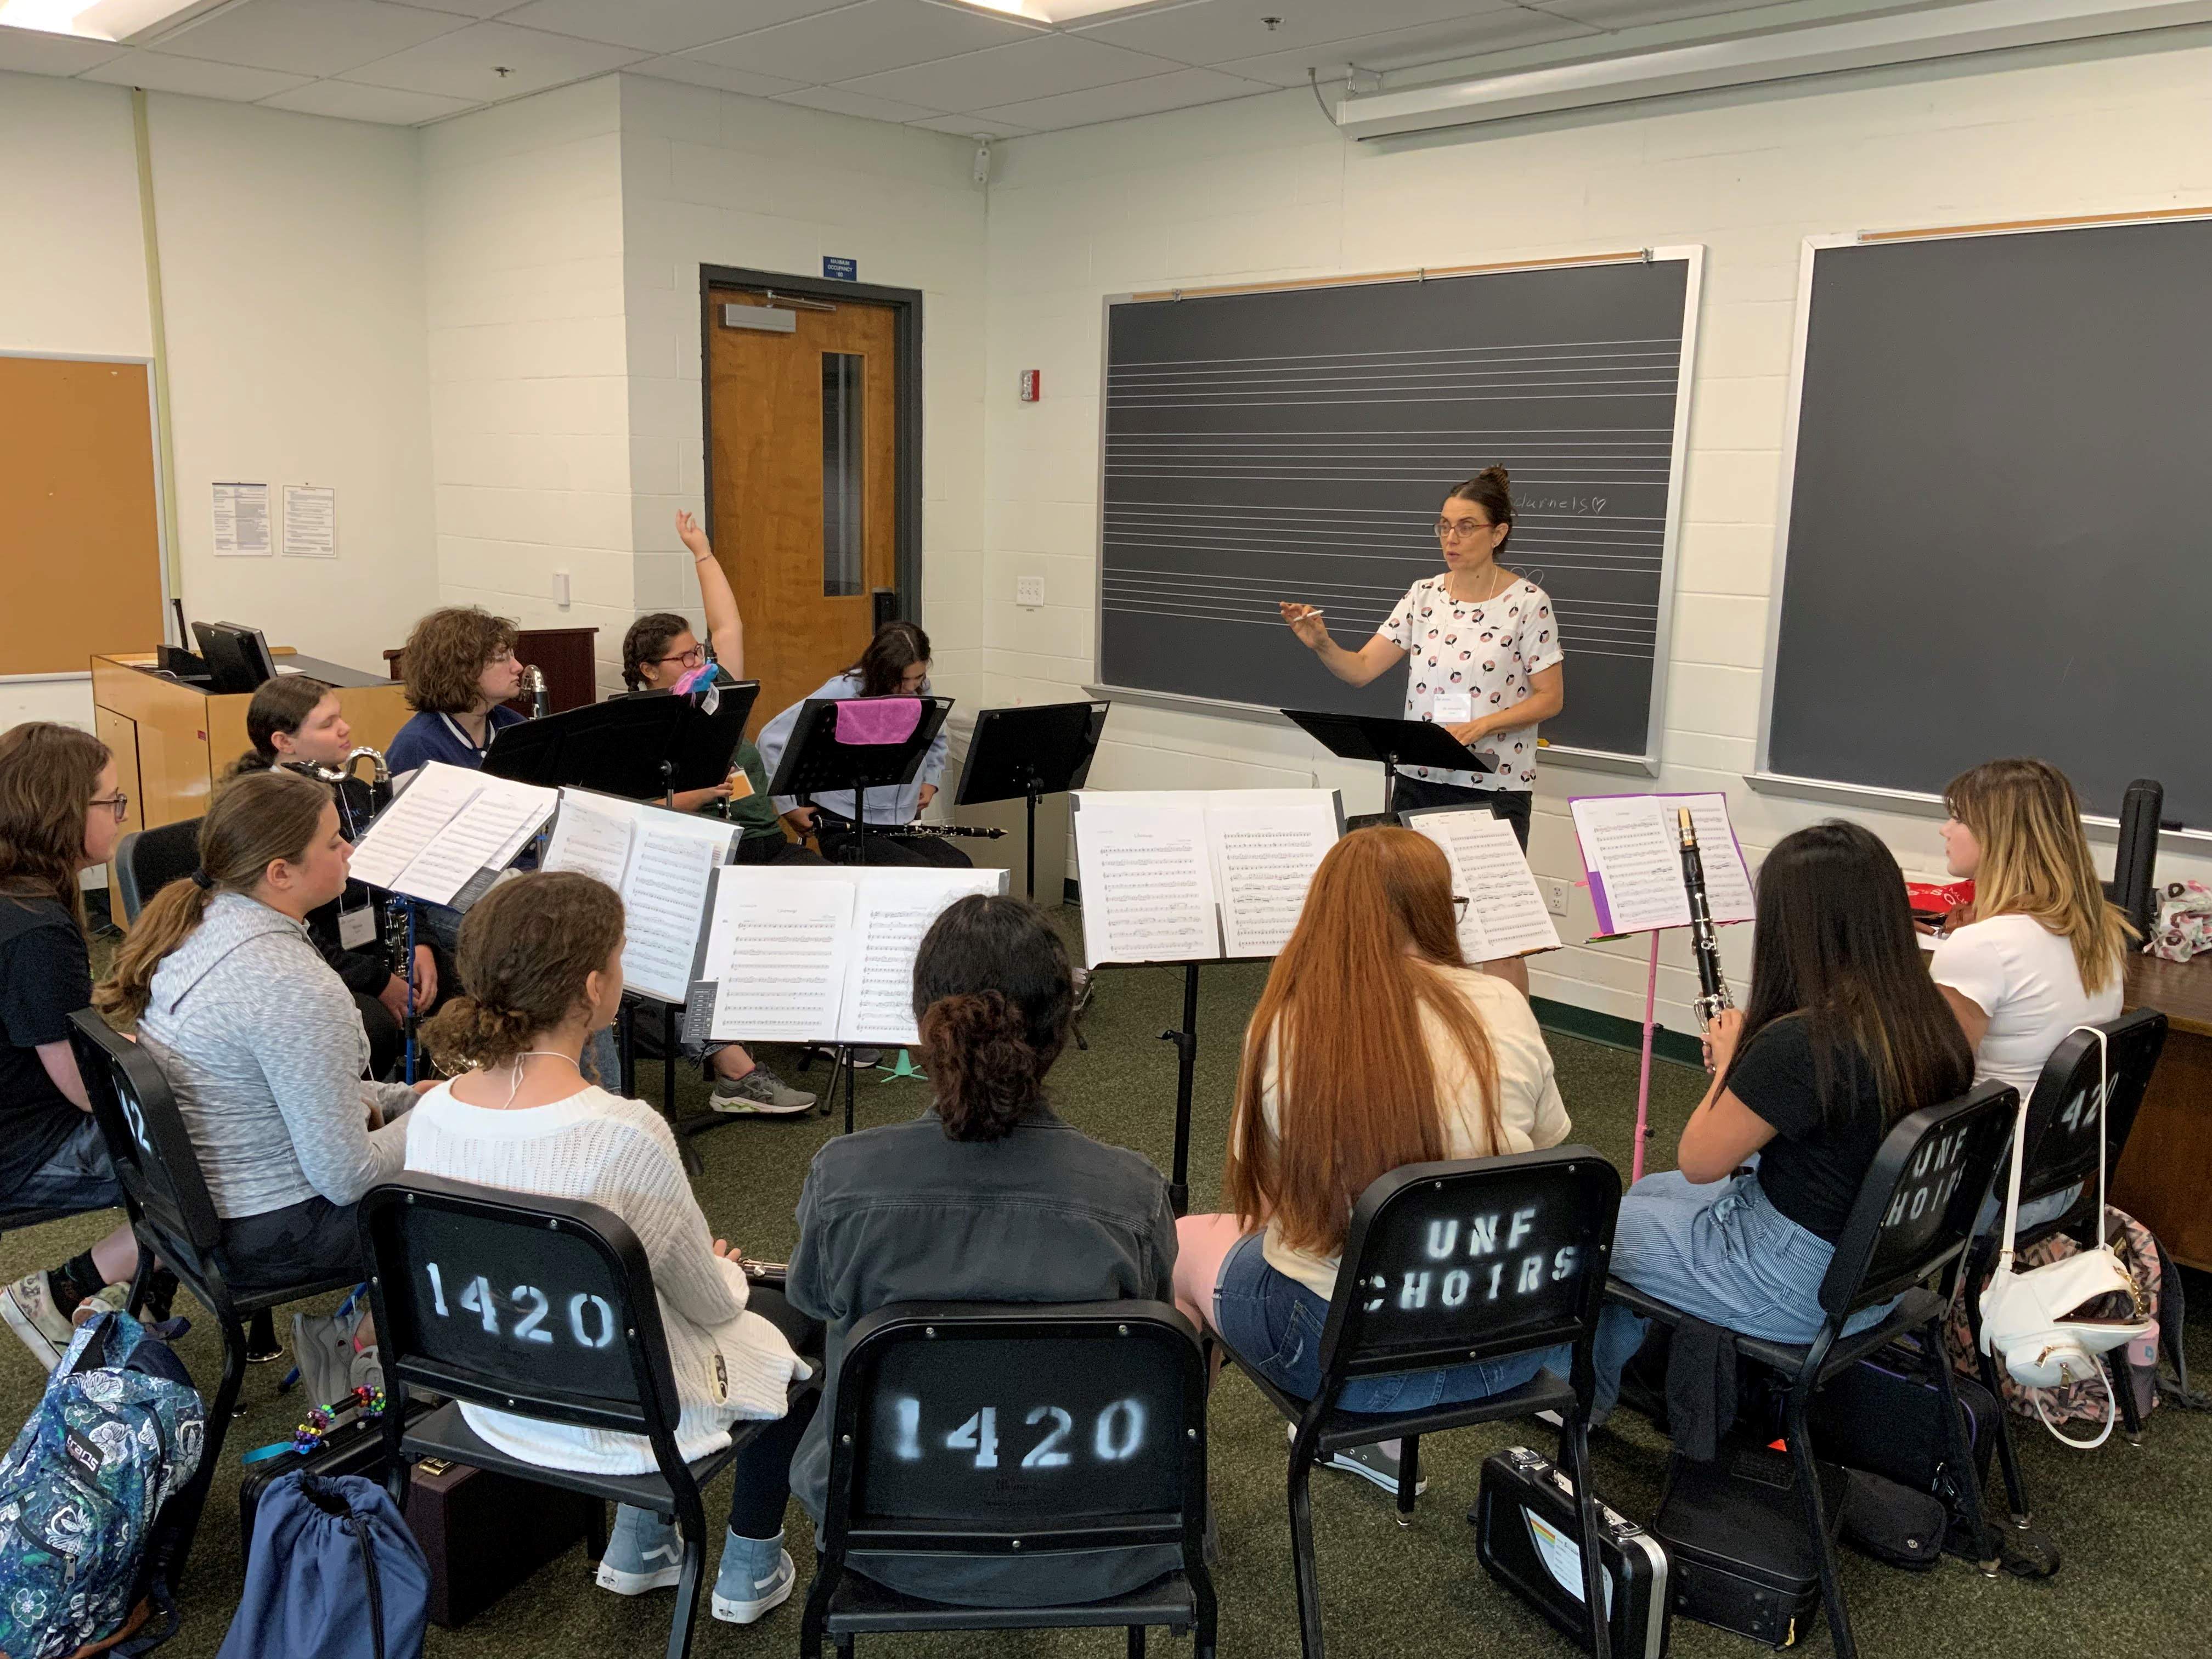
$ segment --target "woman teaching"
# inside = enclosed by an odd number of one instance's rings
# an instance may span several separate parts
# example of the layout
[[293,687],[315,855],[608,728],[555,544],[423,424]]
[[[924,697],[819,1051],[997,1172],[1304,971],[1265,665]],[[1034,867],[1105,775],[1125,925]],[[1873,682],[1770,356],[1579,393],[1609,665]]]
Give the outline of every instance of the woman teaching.
[[[1529,838],[1539,723],[1557,715],[1564,707],[1563,653],[1551,599],[1539,586],[1497,563],[1512,533],[1514,511],[1505,469],[1493,465],[1451,489],[1435,526],[1446,569],[1413,585],[1375,634],[1355,653],[1334,642],[1320,609],[1286,601],[1279,606],[1285,620],[1334,677],[1355,687],[1367,685],[1410,656],[1405,718],[1435,721],[1492,765],[1488,775],[1401,766],[1391,796],[1392,810],[1483,804],[1511,824],[1524,850]],[[1526,969],[1516,960],[1485,965],[1526,990]]]

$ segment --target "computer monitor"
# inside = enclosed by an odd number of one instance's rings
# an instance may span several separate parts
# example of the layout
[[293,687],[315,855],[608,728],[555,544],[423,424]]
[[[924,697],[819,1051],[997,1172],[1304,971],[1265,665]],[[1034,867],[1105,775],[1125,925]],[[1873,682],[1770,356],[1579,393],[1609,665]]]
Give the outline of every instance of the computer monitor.
[[272,655],[260,630],[227,622],[194,623],[191,625],[202,654],[214,679],[213,690],[219,694],[250,694],[276,674]]

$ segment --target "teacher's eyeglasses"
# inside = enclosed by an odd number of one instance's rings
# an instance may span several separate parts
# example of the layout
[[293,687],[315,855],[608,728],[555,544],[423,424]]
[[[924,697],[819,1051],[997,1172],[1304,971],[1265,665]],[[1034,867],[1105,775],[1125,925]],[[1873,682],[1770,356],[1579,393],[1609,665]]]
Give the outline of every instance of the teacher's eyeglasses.
[[110,808],[116,822],[121,822],[127,817],[130,798],[127,793],[118,791],[112,797],[93,797],[88,803],[88,806],[105,806]]
[[1468,896],[1454,895],[1452,899],[1456,919],[1463,920],[1470,902]]
[[1439,540],[1447,541],[1473,538],[1480,532],[1496,527],[1492,523],[1469,520],[1450,520],[1440,519],[1435,523],[1434,531]]

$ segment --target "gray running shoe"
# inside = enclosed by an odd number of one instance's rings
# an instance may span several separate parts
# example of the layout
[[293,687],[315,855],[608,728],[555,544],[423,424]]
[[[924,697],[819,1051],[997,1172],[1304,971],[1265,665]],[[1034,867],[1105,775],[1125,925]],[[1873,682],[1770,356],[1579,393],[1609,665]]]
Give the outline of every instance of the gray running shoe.
[[718,1079],[708,1103],[714,1111],[726,1115],[787,1115],[803,1113],[815,1106],[817,1096],[789,1086],[766,1065],[757,1061],[753,1068],[739,1079]]

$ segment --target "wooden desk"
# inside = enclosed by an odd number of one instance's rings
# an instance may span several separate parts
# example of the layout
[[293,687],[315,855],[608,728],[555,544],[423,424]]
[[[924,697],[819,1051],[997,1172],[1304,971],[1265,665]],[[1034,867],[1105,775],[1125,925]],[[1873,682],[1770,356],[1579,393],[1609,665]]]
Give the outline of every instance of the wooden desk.
[[[119,787],[131,797],[125,831],[160,826],[203,815],[215,783],[250,746],[245,723],[250,695],[217,695],[151,672],[151,654],[94,655],[91,665],[96,733],[115,756]],[[273,653],[277,663],[336,686],[355,744],[385,750],[410,714],[401,687],[380,677],[287,652]]]
[[2179,963],[2137,954],[2129,958],[2125,983],[2126,1008],[2148,1007],[2167,1014],[2168,1038],[2112,1182],[2111,1201],[2148,1225],[2175,1260],[2212,1272],[2212,956]]

